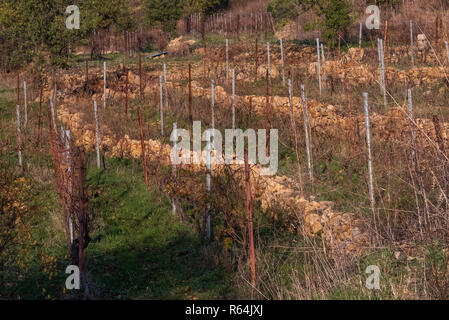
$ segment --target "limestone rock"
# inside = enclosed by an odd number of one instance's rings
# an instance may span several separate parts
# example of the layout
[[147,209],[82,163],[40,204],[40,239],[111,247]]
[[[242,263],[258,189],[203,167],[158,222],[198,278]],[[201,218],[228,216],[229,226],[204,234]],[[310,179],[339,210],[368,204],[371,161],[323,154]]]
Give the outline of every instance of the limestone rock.
[[[258,77],[261,78],[265,78],[267,74],[267,66],[265,63],[264,65],[260,65],[257,70]],[[270,77],[273,79],[278,77],[279,76],[279,72],[277,68],[274,64],[271,64],[270,67]]]

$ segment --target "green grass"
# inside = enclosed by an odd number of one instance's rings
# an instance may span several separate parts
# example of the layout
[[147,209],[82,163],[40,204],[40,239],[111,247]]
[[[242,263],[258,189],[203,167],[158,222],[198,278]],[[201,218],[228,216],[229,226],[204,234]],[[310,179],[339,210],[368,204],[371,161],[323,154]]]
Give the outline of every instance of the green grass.
[[170,203],[161,197],[157,191],[148,191],[141,177],[132,179],[130,169],[130,161],[111,160],[107,171],[90,170],[88,180],[89,188],[94,193],[91,204],[98,229],[92,235],[92,241],[87,251],[87,260],[94,279],[94,283],[99,285],[102,298],[151,299],[184,299],[192,297],[203,299],[216,299],[225,298],[228,293],[228,277],[219,265],[214,264],[211,258],[214,254],[214,249],[207,246],[193,231],[183,224],[172,214]]
[[[90,235],[92,240],[85,252],[87,269],[90,274],[93,298],[110,299],[222,299],[230,296],[230,277],[221,266],[213,261],[218,249],[211,245],[205,244],[195,232],[172,215],[170,203],[156,191],[148,191],[139,172],[131,178],[131,161],[107,160],[108,170],[89,169],[88,180],[92,218]],[[62,231],[55,221],[60,218],[57,203],[57,196],[51,184],[43,185],[35,184],[29,202],[37,201],[34,206],[40,207],[31,226],[33,237],[39,245],[30,250],[29,271],[13,268],[9,269],[4,282],[8,284],[0,290],[0,297],[7,298],[33,299],[48,298],[67,298],[63,293],[66,276],[64,272],[66,267],[71,264]],[[37,250],[39,246],[46,254],[56,257],[57,265],[57,274],[50,279],[42,272],[46,264],[39,261]]]

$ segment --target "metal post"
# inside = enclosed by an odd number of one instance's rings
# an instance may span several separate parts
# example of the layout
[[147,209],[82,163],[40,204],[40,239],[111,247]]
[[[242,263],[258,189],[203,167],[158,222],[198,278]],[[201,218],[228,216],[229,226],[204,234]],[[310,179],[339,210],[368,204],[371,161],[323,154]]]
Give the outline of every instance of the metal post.
[[95,99],[94,103],[94,107],[95,125],[96,145],[97,164],[97,168],[100,169],[100,156],[99,137],[99,130],[98,113],[97,106],[97,102]]
[[23,84],[24,86],[24,126],[26,127],[28,121],[27,104],[27,84],[25,80]]
[[305,89],[304,85],[301,85],[302,104],[303,112],[303,116],[305,135],[306,146],[307,156],[307,160],[309,175],[310,180],[313,181],[313,170],[311,160],[310,138],[309,135],[309,127],[307,113],[307,106],[306,102]]
[[[370,122],[369,112],[368,99],[368,93],[364,92],[363,94],[364,100],[365,117],[366,135],[366,139],[368,151],[368,162],[369,184],[369,193],[371,208],[374,217],[375,219],[375,201],[374,197],[373,178],[372,158],[371,149],[371,145]],[[376,232],[377,234],[377,229]]]
[[[65,130],[63,126],[61,126],[61,140],[65,147],[65,152],[67,168],[68,177],[67,178],[67,191],[69,196],[70,202],[72,198],[72,181],[71,177],[72,171],[71,163],[70,150],[70,130]],[[73,219],[71,213],[69,212],[68,222],[69,224],[70,241],[73,243],[73,236],[74,238],[73,229]]]
[[386,87],[385,70],[384,57],[384,53],[383,40],[381,39],[379,40],[380,46],[380,60],[381,66],[382,84],[382,89],[384,105],[385,107],[387,106]]
[[386,92],[385,73],[384,67],[383,50],[383,40],[378,38],[378,48],[379,68],[379,79],[380,83],[381,91],[383,95],[384,104],[385,108],[387,104],[386,97]]
[[322,93],[321,72],[320,59],[320,42],[319,38],[316,38],[317,54],[317,58],[318,66],[317,64],[318,69],[318,73],[319,89],[320,97]]
[[282,70],[282,75],[283,87],[285,87],[285,71],[284,54],[283,43],[283,39],[280,39],[281,58]]
[[413,33],[413,22],[411,19],[410,24],[410,39],[411,49],[411,53],[412,67],[414,67],[414,50]]
[[[174,184],[176,184],[177,165],[178,154],[177,139],[178,136],[177,131],[177,122],[173,123],[173,130],[175,139],[174,142],[174,147],[175,154],[176,156],[175,161],[173,164],[173,174]],[[175,200],[176,199],[172,198],[172,214],[175,215],[176,215],[176,209]]]
[[104,79],[104,98],[103,96],[104,100],[104,109],[106,109],[106,98],[107,100],[106,93],[106,80],[107,82],[106,75],[106,68],[107,66],[105,61],[103,66],[104,68],[104,75],[103,73]]
[[160,108],[161,126],[161,134],[163,137],[164,133],[164,122],[163,105],[163,97],[162,80],[162,76],[159,76],[160,101]]
[[235,129],[235,69],[232,69],[232,129]]
[[268,41],[267,43],[267,72],[268,74],[267,79],[270,79],[271,75],[271,68],[270,51],[270,45]]
[[18,104],[16,107],[17,125],[17,132],[18,150],[18,157],[19,165],[21,168],[23,167],[22,156],[21,134],[21,130],[20,111],[20,107]]
[[55,114],[55,110],[53,101],[51,97],[49,99],[51,111],[52,121],[52,125],[55,131],[56,131],[56,127]]

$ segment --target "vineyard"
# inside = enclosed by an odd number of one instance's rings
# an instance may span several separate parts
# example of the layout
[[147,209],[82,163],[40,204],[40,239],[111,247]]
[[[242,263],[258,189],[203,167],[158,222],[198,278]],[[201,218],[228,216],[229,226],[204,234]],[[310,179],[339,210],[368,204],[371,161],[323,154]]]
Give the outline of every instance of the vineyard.
[[[0,43],[0,288],[0,299],[275,299],[447,299],[449,294],[448,263],[449,193],[449,89],[449,38],[446,26],[448,3],[408,1],[383,6],[379,29],[366,28],[364,6],[357,1],[362,16],[337,29],[310,30],[303,25],[321,16],[309,7],[293,18],[280,14],[282,1],[230,1],[230,5],[173,18],[167,26],[139,24],[122,30],[120,25],[90,32],[86,41],[67,40],[74,53],[59,59],[44,57],[45,63],[32,58],[21,64],[8,55],[10,42]],[[68,266],[79,267],[81,285],[75,290],[67,289]],[[380,288],[368,288],[368,266],[378,268]],[[137,23],[143,13],[135,9]]]

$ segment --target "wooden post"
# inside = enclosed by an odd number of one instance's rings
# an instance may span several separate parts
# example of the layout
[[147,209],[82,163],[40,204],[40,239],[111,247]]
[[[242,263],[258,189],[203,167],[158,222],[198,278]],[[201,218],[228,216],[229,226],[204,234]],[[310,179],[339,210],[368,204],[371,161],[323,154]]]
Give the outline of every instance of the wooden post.
[[144,138],[143,133],[143,128],[141,112],[141,108],[142,107],[138,106],[138,117],[139,125],[140,137],[141,147],[142,163],[144,171],[145,184],[149,187],[148,179],[148,175],[146,163],[145,148]]
[[97,102],[95,99],[94,104],[94,109],[95,123],[95,127],[96,145],[96,149],[97,163],[97,167],[99,170],[101,166],[100,161],[100,149],[99,142],[100,144],[99,137],[99,124],[98,117]]
[[126,76],[125,93],[125,114],[128,115],[128,101],[129,83],[129,71],[125,66]]
[[256,36],[256,42],[255,47],[256,45],[255,52],[255,82],[257,82],[258,78],[258,39]]
[[[440,150],[443,154],[444,156],[445,152],[445,147],[444,142],[441,131],[442,133],[441,125],[439,119],[437,115],[434,115],[432,119],[436,135],[436,139]],[[449,183],[449,181],[445,182],[448,183]]]
[[368,151],[368,162],[369,184],[369,197],[375,225],[375,230],[377,234],[377,227],[375,209],[375,201],[374,196],[373,177],[372,159],[371,150],[371,146],[370,123],[369,111],[368,100],[368,93],[364,92],[363,94],[364,100],[365,117],[366,135],[366,139]]
[[307,160],[309,175],[310,180],[313,182],[313,170],[311,158],[311,146],[309,132],[309,128],[307,112],[307,106],[305,93],[305,89],[304,85],[301,85],[302,106],[303,112],[303,118],[305,134],[306,147],[307,155]]
[[358,63],[360,64],[361,57],[361,53],[362,39],[363,24],[361,23],[360,22],[359,37],[359,56]]
[[41,121],[42,111],[43,93],[43,85],[41,81],[40,88],[40,95],[39,106],[38,123],[38,143],[40,146],[41,130]]
[[131,44],[130,39],[130,33],[131,32],[127,31],[127,53],[126,57],[128,58],[131,54],[131,50],[130,45]]
[[128,31],[125,31],[124,34],[124,39],[125,55],[125,61],[128,57]]
[[439,35],[438,37],[439,33],[439,19],[438,15],[435,19],[435,42],[438,43]]
[[[270,129],[271,125],[270,121],[271,119],[271,103],[270,99],[271,95],[271,84],[270,69],[271,71],[270,64],[270,46],[268,41],[267,44],[267,63],[266,84],[266,104],[265,117],[266,125],[265,129],[268,131]],[[268,146],[270,145],[269,141],[267,141],[267,152],[268,150]]]
[[448,60],[448,64],[449,62],[449,48],[448,41],[445,41],[446,53],[447,58]]
[[248,221],[249,243],[250,256],[251,274],[251,282],[253,287],[257,286],[256,285],[256,279],[255,256],[254,240],[253,231],[253,224],[252,207],[251,190],[250,175],[250,171],[248,157],[248,151],[245,147],[244,162],[245,160],[246,194],[246,207],[248,215]]
[[22,169],[23,167],[22,156],[22,152],[21,133],[21,128],[20,111],[20,107],[18,104],[16,107],[17,125],[17,135],[18,153],[18,157],[19,165]]

